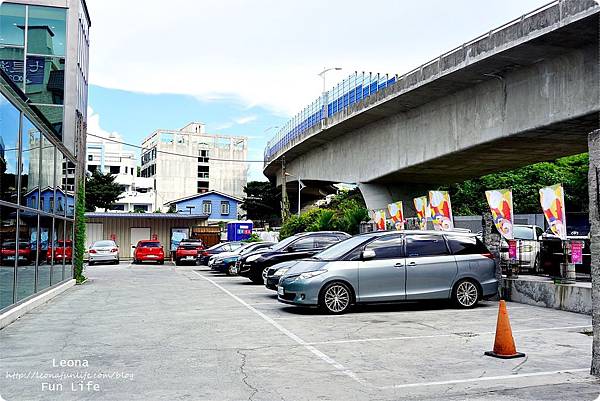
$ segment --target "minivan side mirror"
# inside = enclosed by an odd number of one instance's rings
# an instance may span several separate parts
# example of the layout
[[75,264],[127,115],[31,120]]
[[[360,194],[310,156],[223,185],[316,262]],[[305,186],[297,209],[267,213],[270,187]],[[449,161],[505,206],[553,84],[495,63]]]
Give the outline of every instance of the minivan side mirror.
[[376,255],[374,250],[363,250],[361,254],[361,259],[364,260],[369,260],[375,258]]

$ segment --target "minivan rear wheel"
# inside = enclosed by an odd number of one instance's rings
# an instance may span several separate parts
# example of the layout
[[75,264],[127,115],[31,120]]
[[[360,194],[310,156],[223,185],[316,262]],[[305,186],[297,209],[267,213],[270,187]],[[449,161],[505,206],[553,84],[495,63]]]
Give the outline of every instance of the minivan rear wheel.
[[319,302],[319,306],[326,312],[332,314],[342,314],[346,312],[350,309],[352,301],[352,293],[349,287],[345,284],[341,282],[334,282],[327,285],[321,292]]
[[453,298],[454,302],[458,307],[463,308],[472,308],[476,306],[478,302],[481,298],[481,293],[478,285],[474,281],[467,279],[458,282],[455,287],[453,293]]

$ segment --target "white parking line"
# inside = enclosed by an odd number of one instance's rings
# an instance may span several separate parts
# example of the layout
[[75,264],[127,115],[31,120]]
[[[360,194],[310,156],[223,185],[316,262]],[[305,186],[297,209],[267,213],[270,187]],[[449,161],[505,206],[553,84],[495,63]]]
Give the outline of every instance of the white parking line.
[[196,271],[193,271],[200,277],[209,282],[244,306],[262,318],[267,322],[291,339],[308,350],[320,359],[329,364],[353,380],[363,385],[368,386],[368,383],[356,376],[356,374],[316,348],[303,340],[299,337],[276,322],[272,319],[250,305],[236,295],[232,293],[211,279],[203,275]]
[[[337,340],[313,342],[307,344],[314,345],[343,344],[348,343],[376,342],[418,339],[460,336],[458,333],[449,333],[447,334],[426,335],[418,336],[401,336],[393,337],[371,338],[352,339],[342,340]],[[586,325],[584,326],[568,326],[544,328],[513,330],[512,333],[521,333],[541,331],[557,330],[580,329],[591,328],[591,325]],[[486,335],[494,335],[496,331],[490,331],[490,332],[468,333],[473,336]]]
[[498,376],[494,376],[452,380],[432,382],[412,383],[402,384],[380,387],[380,389],[397,389],[415,387],[420,387],[444,385],[478,382],[501,380],[508,380],[526,378],[531,377],[552,375],[569,373],[584,372],[588,372],[590,368],[575,368],[577,369],[572,369],[526,373]]

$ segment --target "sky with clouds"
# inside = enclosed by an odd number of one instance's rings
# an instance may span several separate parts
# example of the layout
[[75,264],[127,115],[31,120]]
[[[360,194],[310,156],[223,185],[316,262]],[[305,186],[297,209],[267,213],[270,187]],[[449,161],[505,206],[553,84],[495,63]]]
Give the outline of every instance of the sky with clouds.
[[[319,96],[323,83],[317,74],[325,67],[341,66],[343,71],[332,71],[327,77],[328,88],[354,71],[401,74],[493,28],[545,4],[547,0],[432,0],[428,1],[390,0],[327,0],[280,1],[272,0],[87,0],[92,21],[90,56],[90,85],[89,104],[93,111],[89,132],[119,132],[125,141],[139,144],[144,137],[157,128],[179,129],[192,120],[207,123],[207,132],[250,136],[249,160],[260,160],[266,143],[274,133],[273,126],[281,125],[292,115]],[[251,163],[250,179],[263,179],[260,163]]]

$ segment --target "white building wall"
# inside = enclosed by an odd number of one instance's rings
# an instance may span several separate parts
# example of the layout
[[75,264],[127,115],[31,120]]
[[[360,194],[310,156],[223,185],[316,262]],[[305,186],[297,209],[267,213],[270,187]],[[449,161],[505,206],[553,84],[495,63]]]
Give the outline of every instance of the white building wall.
[[[154,178],[156,185],[156,204],[163,212],[169,209],[163,205],[170,201],[199,193],[198,181],[208,182],[208,190],[213,190],[237,197],[244,197],[243,189],[247,182],[248,168],[247,160],[248,146],[247,137],[207,134],[203,123],[191,123],[179,131],[157,130],[144,140],[142,144],[142,155],[156,148],[155,155],[146,160],[142,156],[142,175]],[[198,166],[209,166],[209,178],[200,178],[198,172]],[[202,163],[199,159],[201,150],[208,150],[209,163]],[[238,160],[241,162],[221,161],[223,160]]]

